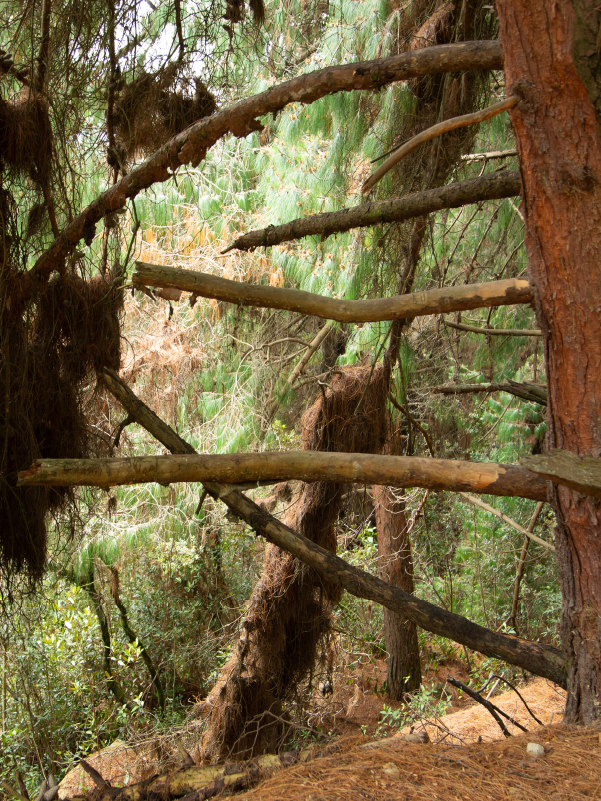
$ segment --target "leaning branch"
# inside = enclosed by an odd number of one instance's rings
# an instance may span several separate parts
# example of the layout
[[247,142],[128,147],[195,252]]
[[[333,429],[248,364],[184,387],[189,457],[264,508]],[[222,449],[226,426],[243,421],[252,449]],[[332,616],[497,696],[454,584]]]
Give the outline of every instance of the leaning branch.
[[41,282],[46,281],[82,238],[85,224],[87,232],[107,214],[124,207],[127,201],[152,185],[170,179],[180,166],[188,164],[197,167],[214,144],[229,133],[240,138],[263,128],[259,118],[269,114],[275,114],[292,102],[308,104],[328,95],[343,91],[376,90],[391,83],[425,75],[471,70],[501,69],[504,63],[499,41],[479,41],[437,46],[372,61],[334,66],[307,74],[272,87],[264,92],[238,102],[198,121],[171,139],[157,151],[113,186],[100,195],[68,225],[23,277],[13,303],[27,301]]
[[523,534],[528,538],[536,542],[552,552],[556,550],[554,545],[532,533],[531,528],[527,529],[523,527],[515,521],[505,515],[499,510],[482,501],[478,498],[466,493],[462,492],[458,494],[470,503],[494,515],[513,528]]
[[[237,489],[224,484],[208,482],[204,485],[207,491],[224,502],[233,513],[270,542],[289,552],[330,580],[334,577],[350,594],[379,603],[414,622],[424,629],[453,640],[485,655],[502,659],[553,681],[562,686],[566,687],[567,675],[562,653],[553,647],[531,642],[489,630],[455,614],[439,608],[348,564],[343,560],[296,533],[266,512]],[[99,376],[133,419],[142,425],[166,447],[174,453],[194,453],[194,449],[166,424],[139,399],[114,371],[106,369]]]
[[384,298],[365,300],[346,300],[331,298],[300,290],[251,284],[227,279],[205,273],[162,266],[137,261],[132,281],[134,286],[172,288],[190,292],[198,296],[249,306],[280,309],[347,323],[359,323],[410,318],[427,315],[506,305],[527,304],[533,302],[533,291],[528,281],[523,279],[512,279],[431,290]]
[[325,237],[352,229],[405,220],[445,209],[456,208],[475,203],[521,195],[521,182],[519,172],[515,170],[504,170],[497,173],[474,178],[384,201],[371,202],[333,212],[311,215],[284,224],[251,231],[239,237],[223,251],[224,255],[234,249],[246,251],[262,246],[267,247],[313,235]]
[[521,383],[510,381],[505,383],[490,382],[477,384],[445,385],[434,386],[427,388],[427,391],[438,394],[469,394],[485,392],[505,392],[525,400],[547,406],[548,402],[548,395],[545,387],[537,384],[525,383]]
[[309,482],[320,481],[385,485],[397,487],[420,487],[439,491],[472,492],[546,500],[546,481],[523,468],[511,465],[428,458],[350,453],[326,453],[306,451],[235,454],[166,456],[90,459],[40,459],[28,469],[19,473],[18,486],[92,486],[105,487],[155,482],[163,484],[214,481],[234,485],[297,480]]
[[502,336],[534,336],[539,337],[543,335],[541,329],[502,329],[484,328],[460,323],[456,323],[445,320],[444,322],[446,326],[455,329],[478,334]]
[[518,101],[518,97],[514,95],[489,107],[473,113],[445,120],[425,130],[412,138],[393,153],[365,182],[362,187],[362,194],[368,193],[375,184],[403,158],[422,144],[453,130],[482,122],[512,108]]

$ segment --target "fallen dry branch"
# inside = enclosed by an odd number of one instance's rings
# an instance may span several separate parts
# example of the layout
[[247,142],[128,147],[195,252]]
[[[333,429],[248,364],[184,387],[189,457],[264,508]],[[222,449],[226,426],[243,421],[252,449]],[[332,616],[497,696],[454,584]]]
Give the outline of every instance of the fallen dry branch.
[[216,482],[233,485],[300,480],[308,482],[321,481],[384,485],[398,487],[417,487],[458,492],[478,492],[495,495],[523,497],[541,501],[546,499],[546,481],[528,470],[512,465],[428,458],[350,453],[334,453],[303,451],[235,454],[163,456],[91,459],[39,459],[29,469],[19,472],[18,486],[90,486],[105,487],[153,482],[164,484],[183,482]]
[[174,287],[201,296],[238,304],[264,308],[273,308],[306,314],[346,323],[359,323],[399,319],[495,306],[524,304],[533,302],[533,294],[529,281],[522,279],[511,279],[416,292],[405,295],[366,300],[339,300],[300,290],[277,287],[255,285],[223,278],[205,273],[145,263],[137,260],[132,282],[139,287]]
[[486,511],[496,516],[504,522],[530,539],[536,542],[549,550],[555,552],[555,546],[534,534],[531,530],[523,527],[515,521],[505,515],[500,511],[482,501],[478,498],[466,493],[462,492],[458,494],[470,503],[481,508]]
[[527,729],[508,716],[501,710],[486,699],[479,693],[473,690],[462,682],[452,677],[447,677],[447,682],[453,686],[463,691],[471,698],[480,704],[489,711],[499,726],[502,732],[505,737],[511,737],[511,734],[501,719],[499,712],[503,715],[509,718],[512,723],[524,731],[527,731]]
[[505,392],[520,398],[546,406],[548,402],[548,396],[546,387],[537,384],[521,383],[509,381],[505,383],[498,383],[490,382],[479,384],[443,385],[429,387],[428,391],[439,394],[467,394],[485,392]]
[[311,103],[322,97],[342,91],[375,90],[394,82],[427,75],[468,70],[501,69],[504,62],[499,41],[480,41],[430,47],[383,59],[331,67],[313,72],[271,87],[267,91],[243,100],[200,120],[172,138],[156,152],[92,202],[68,225],[23,277],[14,298],[14,303],[27,301],[41,282],[46,281],[84,236],[84,227],[89,238],[95,226],[106,214],[124,207],[127,201],[154,184],[169,180],[181,165],[190,164],[195,167],[204,159],[208,150],[218,141],[229,133],[240,138],[264,128],[258,118],[278,112],[292,102]]
[[[244,762],[198,767],[193,764],[176,771],[136,783],[123,788],[113,788],[109,783],[104,781],[98,772],[81,759],[80,763],[87,771],[92,770],[98,778],[93,777],[100,790],[93,794],[95,801],[147,801],[151,799],[170,799],[190,797],[190,801],[202,801],[223,793],[230,793],[246,789],[271,776],[283,768],[311,760],[332,752],[334,747],[319,750],[314,747],[303,750],[283,753],[279,755],[269,754]],[[74,798],[82,798],[87,796],[74,796]]]
[[445,120],[417,134],[395,151],[364,183],[362,187],[362,194],[368,193],[375,184],[403,158],[424,143],[458,128],[481,123],[513,107],[518,101],[518,96],[512,96],[506,99],[479,111]]
[[556,449],[548,453],[523,457],[520,462],[529,469],[552,481],[568,487],[581,493],[601,499],[601,459],[590,456],[581,456],[575,453]]
[[[233,514],[243,520],[268,541],[291,553],[323,575],[330,582],[333,576],[350,594],[379,603],[411,620],[426,630],[451,639],[483,654],[499,658],[547,678],[564,687],[567,679],[563,655],[558,649],[489,630],[458,615],[439,608],[348,564],[338,557],[295,533],[236,489],[223,484],[207,482],[203,485],[210,493],[224,502]],[[106,369],[99,376],[136,422],[142,425],[166,447],[174,453],[194,453],[194,449],[166,424],[133,393],[114,371]]]
[[323,239],[331,235],[357,228],[392,222],[398,222],[445,209],[456,208],[479,202],[517,196],[521,194],[521,179],[518,171],[503,170],[497,173],[474,178],[384,201],[371,202],[337,211],[306,216],[281,225],[251,231],[240,236],[221,253],[225,254],[235,249],[245,251],[253,250],[258,247],[271,247],[287,241],[297,240],[307,236],[318,235]]

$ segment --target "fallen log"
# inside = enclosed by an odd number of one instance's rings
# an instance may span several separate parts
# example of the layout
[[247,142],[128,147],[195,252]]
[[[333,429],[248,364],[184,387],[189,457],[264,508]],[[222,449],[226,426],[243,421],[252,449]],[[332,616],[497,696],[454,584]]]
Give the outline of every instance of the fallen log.
[[525,468],[514,465],[400,456],[302,451],[237,454],[162,456],[91,459],[39,459],[29,469],[19,472],[18,486],[90,486],[105,487],[155,482],[162,484],[211,481],[231,485],[243,485],[290,480],[375,484],[399,487],[413,487],[460,492],[472,492],[546,500],[546,481]]
[[308,748],[276,754],[267,754],[247,761],[209,766],[187,765],[179,770],[153,777],[121,788],[113,787],[97,773],[102,785],[98,782],[98,790],[82,795],[71,796],[75,800],[93,797],[95,801],[149,801],[153,799],[163,799],[167,801],[178,798],[185,798],[191,801],[202,801],[220,794],[230,794],[253,786],[284,768],[336,753],[341,746],[335,743],[325,747],[313,746]]
[[484,201],[517,196],[521,194],[521,182],[519,170],[503,170],[498,173],[472,178],[442,186],[383,201],[364,203],[354,207],[298,218],[287,223],[255,230],[243,234],[223,250],[223,254],[236,250],[248,251],[260,247],[269,247],[308,236],[317,235],[323,238],[356,228],[392,222],[398,222],[445,209],[456,208]]
[[[205,489],[224,502],[233,513],[270,542],[291,553],[330,580],[335,577],[344,589],[356,596],[377,602],[406,617],[426,630],[453,640],[487,656],[497,657],[537,675],[548,678],[564,688],[568,679],[564,656],[558,649],[489,630],[453,613],[439,608],[348,564],[343,560],[295,533],[236,489],[225,484],[205,482]],[[166,447],[174,453],[194,453],[194,449],[186,442],[139,399],[114,371],[105,369],[99,376],[135,421],[142,425]]]
[[136,287],[172,287],[201,296],[245,306],[280,309],[347,323],[359,323],[392,320],[496,306],[524,304],[533,302],[533,293],[529,281],[522,279],[511,279],[416,292],[405,295],[365,300],[347,300],[331,298],[300,290],[250,284],[231,280],[205,273],[162,266],[137,261],[132,281]]

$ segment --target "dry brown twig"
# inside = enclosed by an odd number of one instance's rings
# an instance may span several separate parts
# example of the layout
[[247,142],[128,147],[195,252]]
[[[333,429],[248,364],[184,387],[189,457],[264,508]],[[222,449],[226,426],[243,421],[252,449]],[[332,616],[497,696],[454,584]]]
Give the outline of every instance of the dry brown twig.
[[388,172],[403,158],[422,144],[455,129],[479,123],[491,118],[515,106],[519,99],[515,94],[508,98],[479,111],[445,120],[427,129],[411,139],[394,152],[370,177],[362,186],[362,193],[367,194],[380,179]]

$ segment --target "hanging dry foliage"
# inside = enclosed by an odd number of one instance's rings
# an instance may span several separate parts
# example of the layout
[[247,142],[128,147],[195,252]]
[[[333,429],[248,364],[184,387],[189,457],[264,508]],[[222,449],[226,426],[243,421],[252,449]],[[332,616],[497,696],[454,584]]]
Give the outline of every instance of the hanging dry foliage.
[[[328,582],[289,554],[269,545],[266,551],[263,572],[250,600],[237,649],[223,671],[223,680],[216,685],[209,698],[212,711],[208,731],[203,742],[203,757],[215,759],[232,754],[249,757],[276,750],[285,726],[282,717],[282,704],[292,696],[298,685],[313,669],[320,643],[330,631],[330,611],[340,598],[340,586]],[[304,415],[302,422],[303,449],[337,452],[380,453],[386,434],[386,404],[390,368],[379,365],[372,371],[370,367],[348,368],[334,373],[331,384]],[[332,552],[336,549],[335,524],[340,511],[344,485],[317,481],[302,485],[298,499],[283,521],[300,534]]]
[[48,104],[45,98],[29,89],[25,89],[15,101],[6,101],[0,98],[0,160],[14,170],[29,177],[37,183],[43,183],[49,178],[52,149],[52,134],[49,116]]
[[0,281],[0,491],[0,571],[8,576],[24,571],[33,579],[41,577],[46,555],[46,519],[48,514],[63,508],[73,499],[69,488],[16,488],[17,472],[39,458],[81,458],[96,453],[95,441],[90,437],[82,402],[82,385],[94,372],[105,365],[118,369],[120,360],[119,314],[122,306],[122,293],[101,278],[85,281],[77,276],[65,274],[51,281],[30,312],[29,319],[13,319],[10,309],[11,291],[18,283],[18,273],[5,264]]
[[194,78],[195,90],[193,95],[174,88],[179,66],[176,62],[161,72],[153,74],[144,72],[125,86],[115,104],[114,115],[114,123],[118,141],[128,159],[132,159],[137,153],[150,154],[159,148],[170,138],[183,130],[197,120],[214,113],[217,108],[215,98],[200,79]]

